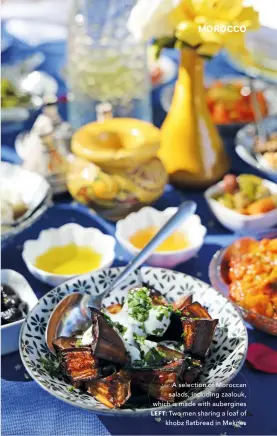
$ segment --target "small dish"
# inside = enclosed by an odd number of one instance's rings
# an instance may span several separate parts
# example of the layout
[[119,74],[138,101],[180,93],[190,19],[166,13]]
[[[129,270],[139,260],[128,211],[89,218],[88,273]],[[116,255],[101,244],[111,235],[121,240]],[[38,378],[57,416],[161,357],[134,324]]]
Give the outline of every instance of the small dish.
[[[182,232],[187,238],[189,242],[189,247],[180,250],[160,252],[156,252],[149,257],[146,263],[153,266],[168,267],[173,267],[188,260],[197,254],[203,244],[207,229],[201,224],[200,216],[194,215],[185,221],[177,230]],[[129,253],[132,256],[136,255],[140,250],[131,243],[128,239],[137,231],[152,226],[159,228],[163,226],[168,220],[172,216],[176,213],[177,208],[168,208],[163,211],[159,211],[151,207],[143,207],[140,211],[132,213],[123,220],[118,221],[116,228],[116,238],[120,243]]]
[[[29,73],[22,74],[18,66],[9,66],[4,69],[2,76],[3,82],[5,78],[7,78],[6,82],[10,83],[13,88],[18,96],[21,95],[27,96],[27,101],[25,102],[18,101],[14,106],[8,107],[3,106],[1,116],[2,122],[8,123],[12,123],[28,119],[30,115],[41,108],[43,101],[43,97],[56,94],[58,90],[58,85],[56,81],[53,77],[46,73],[38,71],[33,71]],[[4,99],[3,92],[2,93],[2,99]]]
[[41,270],[35,266],[36,258],[40,255],[48,251],[51,247],[63,246],[72,243],[76,244],[78,246],[88,246],[98,250],[96,251],[102,255],[100,267],[93,270],[94,272],[109,267],[113,263],[115,255],[115,239],[111,236],[103,234],[101,231],[95,228],[86,228],[76,224],[71,223],[60,227],[61,228],[52,228],[42,231],[36,240],[29,240],[24,243],[22,255],[28,269],[37,279],[52,286],[57,286],[66,281],[78,275],[78,274],[65,275],[63,274],[55,274]]
[[[237,232],[261,231],[274,226],[277,222],[277,208],[269,212],[255,215],[245,215],[226,207],[213,198],[217,194],[224,193],[223,184],[223,180],[215,185],[206,190],[204,194],[206,200],[210,208],[220,223],[229,230]],[[277,194],[277,184],[264,179],[262,184],[269,189],[273,194]]]
[[[220,250],[216,252],[211,261],[209,267],[209,276],[212,286],[218,291],[231,301],[234,306],[238,309],[241,315],[246,321],[254,326],[258,329],[277,336],[277,319],[270,318],[250,310],[243,308],[232,300],[229,295],[229,291],[228,284],[224,280],[221,273],[222,269],[222,262],[225,256],[228,247]],[[277,238],[277,230],[273,229],[271,232],[267,231],[261,232],[253,238],[259,240],[264,238],[268,239]]]
[[26,211],[20,218],[10,220],[6,222],[2,219],[1,236],[1,241],[5,241],[19,233],[32,224],[41,214],[45,212],[49,205],[51,200],[51,193],[50,186],[44,178],[38,174],[24,169],[19,166],[5,162],[1,162],[0,165],[2,182],[1,185],[1,189],[2,203],[3,201],[3,192],[6,191],[18,195],[26,206]]
[[[13,270],[5,269],[1,271],[1,283],[9,286],[13,288],[23,302],[27,303],[28,307],[28,313],[34,308],[38,301],[38,300],[32,289],[24,277],[20,274]],[[18,350],[19,346],[19,334],[20,330],[25,318],[20,319],[20,320],[1,326],[1,355],[5,355],[13,352]]]
[[[271,168],[267,165],[265,161],[259,153],[255,153],[254,148],[255,142],[257,135],[257,129],[254,123],[250,123],[238,131],[236,138],[236,146],[235,150],[239,157],[245,162],[257,170],[267,175],[273,181],[277,182],[277,171]],[[277,131],[277,115],[273,115],[266,118],[261,123],[263,128],[267,134],[270,134]]]

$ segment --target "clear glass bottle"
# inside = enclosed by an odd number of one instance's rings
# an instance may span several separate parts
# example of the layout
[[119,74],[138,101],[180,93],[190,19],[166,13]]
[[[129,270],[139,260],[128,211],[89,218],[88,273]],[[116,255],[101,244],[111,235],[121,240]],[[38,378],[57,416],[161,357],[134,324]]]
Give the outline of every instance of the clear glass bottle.
[[67,76],[69,91],[69,121],[75,129],[86,123],[97,120],[97,105],[104,103],[111,104],[113,117],[132,117],[148,121],[152,120],[150,97],[150,81],[147,63],[146,45],[136,43],[128,31],[126,25],[130,12],[137,0],[75,0],[69,27]]

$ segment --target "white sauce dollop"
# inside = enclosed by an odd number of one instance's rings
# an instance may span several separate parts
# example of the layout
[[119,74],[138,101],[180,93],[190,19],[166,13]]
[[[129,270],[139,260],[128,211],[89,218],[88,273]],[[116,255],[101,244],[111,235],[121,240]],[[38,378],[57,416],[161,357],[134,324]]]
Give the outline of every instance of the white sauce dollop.
[[[128,297],[120,312],[113,314],[106,312],[105,313],[114,324],[114,328],[122,339],[129,354],[132,362],[138,360],[142,360],[145,354],[152,349],[157,347],[157,343],[146,339],[146,337],[150,335],[161,336],[165,333],[170,323],[170,310],[168,311],[164,306],[160,305],[151,306],[148,312],[147,318],[142,322],[138,321],[132,314],[132,310],[128,305]],[[82,341],[82,345],[88,345],[92,340],[91,327],[83,334]],[[132,294],[133,294],[141,289],[139,288],[131,290]],[[120,331],[117,327],[116,323],[120,323]],[[148,289],[147,296],[150,296],[150,292]],[[143,308],[143,299],[141,302]]]

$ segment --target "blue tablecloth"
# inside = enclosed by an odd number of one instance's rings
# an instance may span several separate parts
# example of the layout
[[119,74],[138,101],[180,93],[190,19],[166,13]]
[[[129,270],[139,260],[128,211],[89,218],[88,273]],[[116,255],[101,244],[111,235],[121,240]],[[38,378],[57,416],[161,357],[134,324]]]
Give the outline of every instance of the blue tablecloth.
[[[247,383],[247,426],[236,429],[232,427],[201,428],[197,427],[167,427],[163,421],[158,422],[152,417],[137,418],[103,417],[98,418],[95,414],[72,407],[59,401],[41,389],[26,374],[18,353],[14,353],[2,358],[2,432],[3,436],[74,435],[79,436],[112,434],[113,435],[167,435],[172,434],[181,435],[186,434],[269,435],[277,435],[276,404],[277,376],[261,373],[248,368],[246,363],[235,381]],[[85,226],[95,225],[107,233],[113,233],[114,227],[100,218],[93,217],[87,209],[72,203],[68,195],[57,199],[56,204],[32,227],[17,237],[12,244],[2,251],[2,268],[11,268],[23,273],[39,298],[49,290],[48,285],[43,285],[28,272],[21,257],[22,244],[26,239],[35,238],[41,230],[50,227],[58,227],[69,221],[77,222]],[[197,258],[178,266],[178,270],[208,281],[208,266],[212,256],[219,248],[230,243],[234,236],[215,221],[200,192],[179,192],[168,185],[163,196],[155,206],[163,210],[166,206],[178,205],[184,198],[196,200],[198,207],[197,211],[208,230],[206,241]],[[47,57],[41,68],[58,78],[60,95],[66,91],[59,74],[64,60],[64,48],[62,44],[47,45],[38,47]],[[217,76],[235,73],[220,56],[207,65],[207,73]],[[249,342],[260,342],[277,349],[276,338],[249,328]],[[231,156],[234,172],[253,172],[251,168],[242,163],[234,153],[232,140],[228,139],[225,144]],[[18,41],[6,52],[3,60],[16,59],[31,49]],[[6,135],[1,141],[8,146],[3,147],[2,155],[4,160],[15,161],[16,157],[12,148],[15,135]],[[159,89],[153,93],[155,124],[160,125],[165,115],[161,109],[159,102]],[[116,265],[126,264],[126,253],[117,245],[116,254]],[[177,60],[178,53],[167,53]]]

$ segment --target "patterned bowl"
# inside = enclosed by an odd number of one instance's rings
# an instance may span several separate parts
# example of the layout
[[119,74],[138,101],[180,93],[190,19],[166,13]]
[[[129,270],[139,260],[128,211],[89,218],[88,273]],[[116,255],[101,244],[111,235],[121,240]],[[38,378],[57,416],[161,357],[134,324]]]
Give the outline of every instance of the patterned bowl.
[[[232,304],[220,293],[201,281],[186,274],[159,268],[144,267],[131,275],[120,288],[113,291],[103,302],[104,306],[124,301],[128,289],[143,284],[159,291],[170,301],[176,300],[183,295],[190,294],[208,309],[212,317],[219,318],[219,323],[212,344],[211,351],[206,359],[200,382],[208,384],[203,391],[203,395],[217,390],[231,381],[241,369],[245,359],[248,344],[247,331],[239,314]],[[96,295],[104,291],[120,272],[123,268],[109,268],[98,272],[74,279],[52,290],[39,300],[38,304],[29,314],[21,330],[20,339],[20,355],[26,369],[32,378],[44,389],[57,398],[69,404],[92,411],[99,414],[115,415],[148,414],[152,410],[156,409],[147,395],[133,398],[121,409],[109,409],[88,394],[78,389],[74,388],[61,377],[49,372],[44,365],[45,359],[53,360],[45,341],[45,332],[48,320],[53,310],[63,297],[74,292],[79,292]],[[192,391],[191,396],[184,401],[196,401],[204,397]],[[172,406],[162,406],[161,409],[172,408]]]

